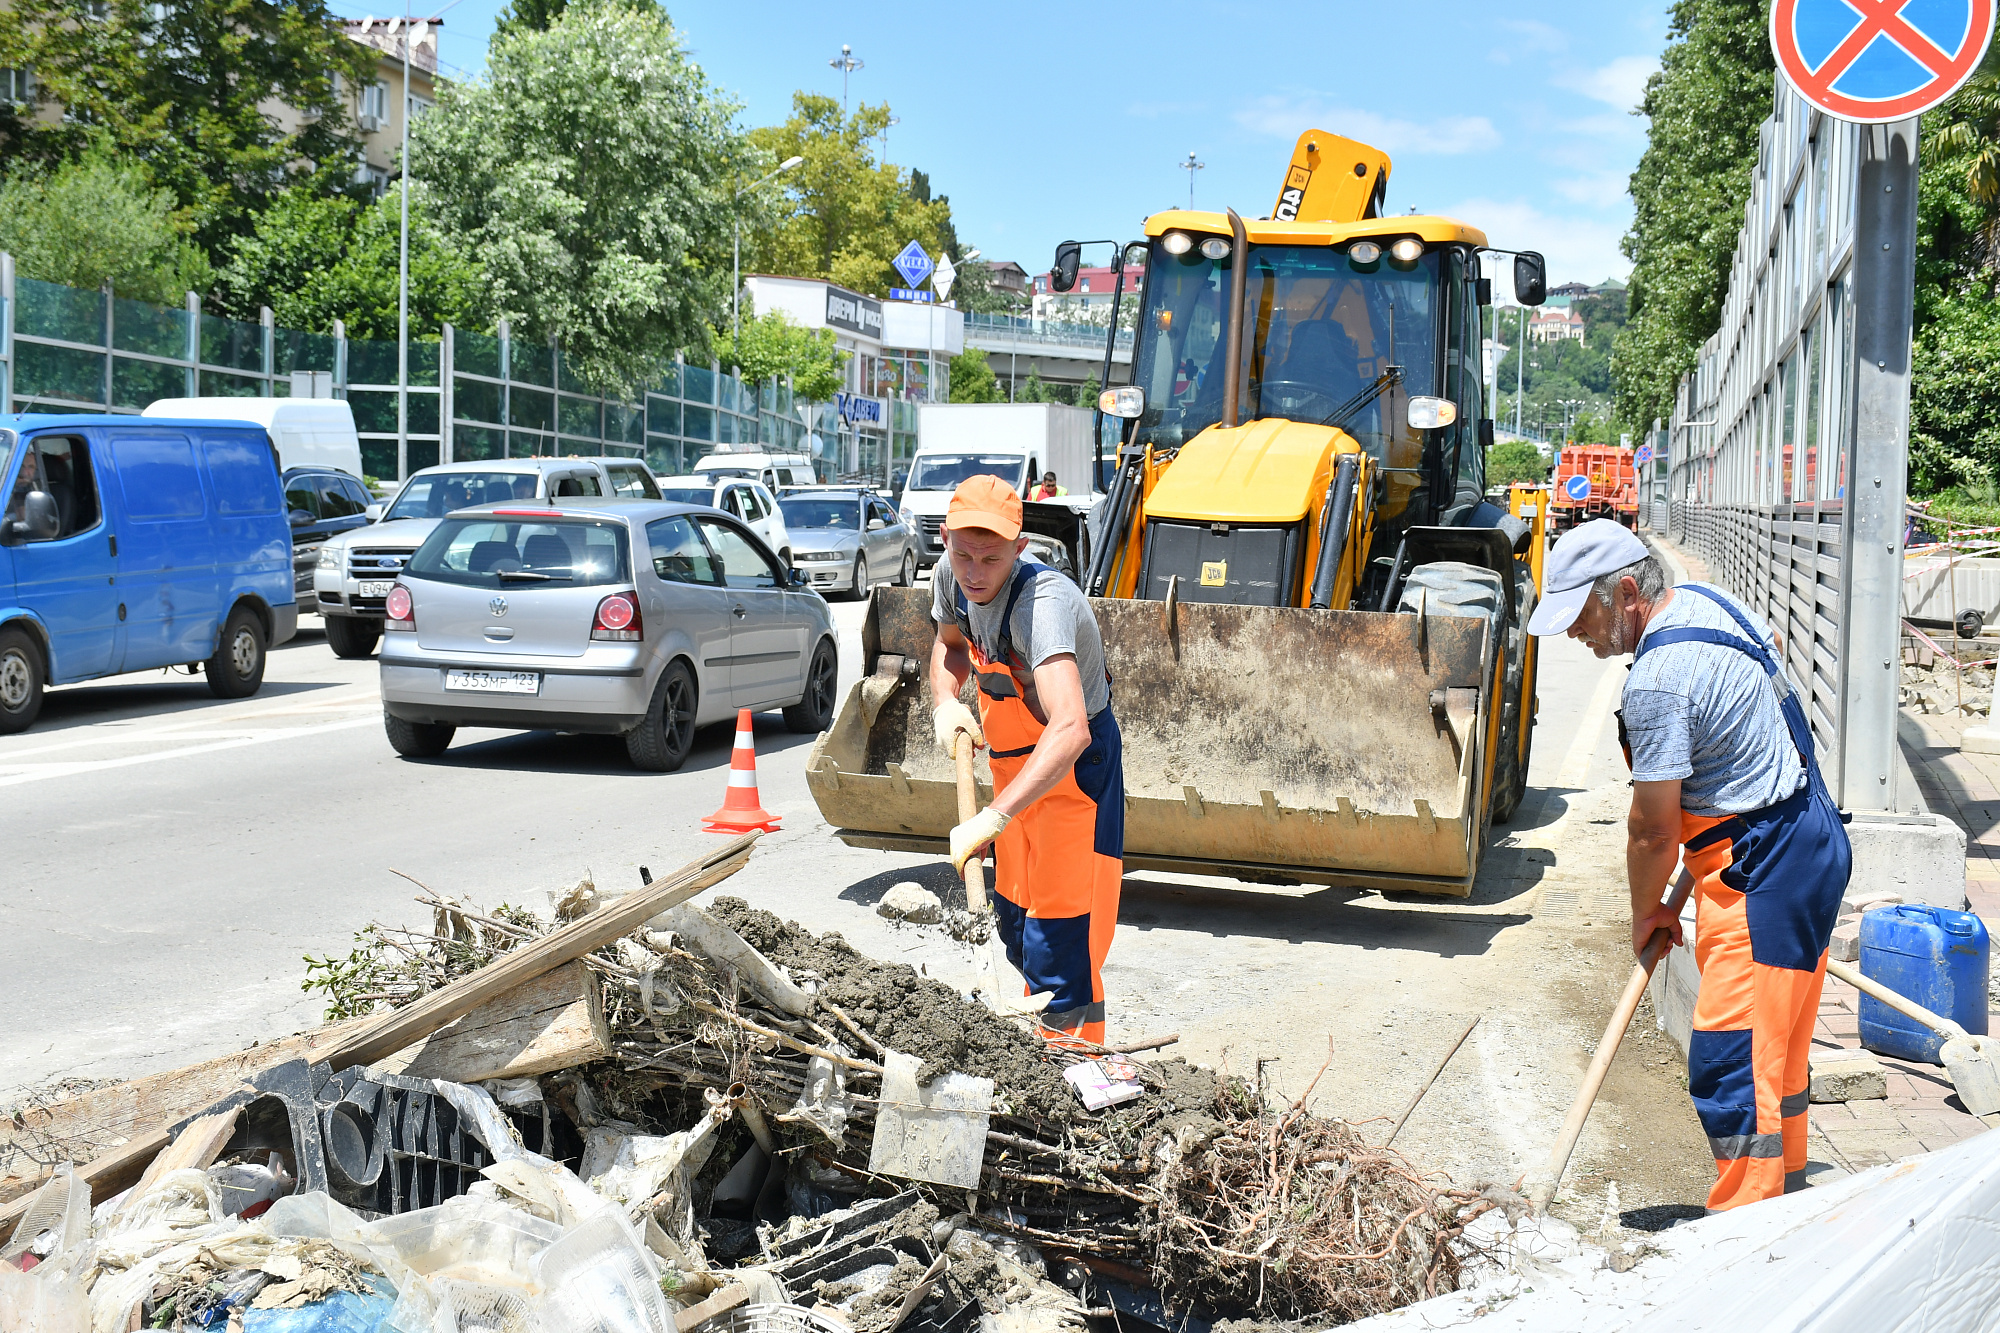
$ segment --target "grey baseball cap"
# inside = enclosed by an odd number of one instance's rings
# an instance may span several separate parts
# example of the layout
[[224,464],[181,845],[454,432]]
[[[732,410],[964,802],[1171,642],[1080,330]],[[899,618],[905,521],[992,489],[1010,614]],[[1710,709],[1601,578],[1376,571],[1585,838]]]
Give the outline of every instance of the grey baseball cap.
[[1574,623],[1597,579],[1625,568],[1649,556],[1648,548],[1635,533],[1611,519],[1595,519],[1579,525],[1556,541],[1545,562],[1543,593],[1527,627],[1531,635],[1544,636],[1564,633]]

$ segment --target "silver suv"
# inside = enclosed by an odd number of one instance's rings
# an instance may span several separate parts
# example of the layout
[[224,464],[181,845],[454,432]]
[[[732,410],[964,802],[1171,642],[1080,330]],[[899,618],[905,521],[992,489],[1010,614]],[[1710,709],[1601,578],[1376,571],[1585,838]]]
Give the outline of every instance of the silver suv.
[[376,524],[328,539],[322,546],[312,582],[331,649],[341,658],[366,658],[373,651],[383,629],[385,598],[399,571],[445,515],[457,509],[488,502],[600,496],[658,499],[661,491],[644,461],[627,457],[559,457],[450,463],[413,473]]
[[394,750],[407,757],[437,757],[461,726],[621,735],[636,767],[671,772],[687,758],[697,726],[730,718],[735,709],[781,709],[794,732],[815,733],[832,725],[837,674],[836,642],[830,609],[739,518],[708,508],[669,502],[564,500],[489,504],[444,518],[402,571],[389,593],[380,667],[386,733]]

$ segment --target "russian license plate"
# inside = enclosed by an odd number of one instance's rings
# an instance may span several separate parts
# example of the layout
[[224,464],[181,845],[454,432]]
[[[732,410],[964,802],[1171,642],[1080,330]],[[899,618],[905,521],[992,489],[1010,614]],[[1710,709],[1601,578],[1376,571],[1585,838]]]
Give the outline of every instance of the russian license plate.
[[386,598],[393,585],[393,580],[371,580],[358,582],[357,596],[369,598]]
[[539,693],[541,674],[536,672],[520,672],[447,669],[445,683],[446,690],[535,695]]

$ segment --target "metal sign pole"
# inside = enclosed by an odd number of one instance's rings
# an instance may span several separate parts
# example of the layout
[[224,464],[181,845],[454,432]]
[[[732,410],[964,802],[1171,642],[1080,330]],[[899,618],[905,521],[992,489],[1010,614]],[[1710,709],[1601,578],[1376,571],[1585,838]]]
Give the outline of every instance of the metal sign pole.
[[1861,128],[1856,199],[1854,261],[1855,373],[1855,426],[1847,447],[1841,594],[1839,753],[1830,757],[1837,803],[1849,810],[1895,809],[1901,601],[1916,237],[1918,119],[1909,119]]

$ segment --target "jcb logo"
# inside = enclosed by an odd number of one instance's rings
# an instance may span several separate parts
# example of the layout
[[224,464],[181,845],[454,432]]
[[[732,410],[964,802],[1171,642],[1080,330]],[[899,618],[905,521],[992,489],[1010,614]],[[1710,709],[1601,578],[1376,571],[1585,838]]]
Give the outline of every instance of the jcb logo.
[[1203,562],[1201,571],[1200,584],[1204,586],[1220,587],[1226,586],[1227,580],[1226,574],[1227,566],[1226,560],[1215,562]]
[[1289,185],[1281,191],[1280,200],[1274,214],[1275,220],[1286,221],[1296,221],[1303,201],[1303,188],[1295,188]]

